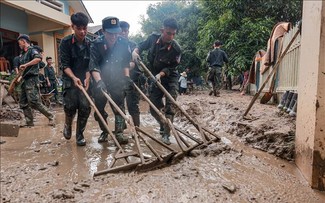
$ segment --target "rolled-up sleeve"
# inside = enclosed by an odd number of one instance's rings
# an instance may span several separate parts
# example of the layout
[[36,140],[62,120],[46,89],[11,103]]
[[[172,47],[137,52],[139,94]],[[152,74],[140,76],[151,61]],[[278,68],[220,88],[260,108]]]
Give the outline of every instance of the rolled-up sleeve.
[[68,41],[64,41],[66,40],[62,41],[61,42],[59,48],[59,52],[60,68],[62,71],[67,68],[71,68],[71,50],[70,52],[71,47],[69,47]]

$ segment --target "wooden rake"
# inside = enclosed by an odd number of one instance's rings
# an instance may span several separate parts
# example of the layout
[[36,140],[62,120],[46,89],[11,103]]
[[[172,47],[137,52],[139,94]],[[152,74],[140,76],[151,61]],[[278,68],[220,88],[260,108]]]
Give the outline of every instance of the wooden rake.
[[[148,76],[154,81],[157,86],[174,105],[179,109],[182,113],[198,131],[204,144],[207,145],[214,141],[219,141],[220,139],[221,138],[205,127],[202,127],[199,123],[199,122],[193,119],[176,101],[168,92],[159,81],[156,80],[154,76],[151,72],[145,65],[139,57],[138,59],[138,63],[143,69]],[[175,128],[176,131],[183,133],[183,131],[178,130],[180,129]],[[172,130],[174,129],[172,128],[171,128]],[[213,138],[210,137],[212,136]]]

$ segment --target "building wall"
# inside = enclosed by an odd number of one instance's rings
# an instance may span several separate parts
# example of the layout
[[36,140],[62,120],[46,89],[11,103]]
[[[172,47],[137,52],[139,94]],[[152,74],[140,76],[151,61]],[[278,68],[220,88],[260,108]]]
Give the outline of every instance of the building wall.
[[20,33],[28,33],[27,15],[26,13],[22,11],[6,5],[1,3],[0,6],[0,14],[1,22],[0,24],[1,28],[13,31]]
[[325,190],[325,60],[325,1],[316,1],[304,0],[303,4],[303,16],[301,44],[300,67],[298,81],[298,91],[299,97],[298,102],[296,130],[296,164],[304,176],[312,187],[319,190]]

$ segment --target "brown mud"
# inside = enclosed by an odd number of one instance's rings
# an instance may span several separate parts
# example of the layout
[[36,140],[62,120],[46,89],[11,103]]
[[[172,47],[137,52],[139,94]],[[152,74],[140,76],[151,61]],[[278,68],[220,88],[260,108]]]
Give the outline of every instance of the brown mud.
[[[62,133],[64,118],[62,107],[56,107],[52,109],[56,115],[56,127],[47,126],[47,119],[36,111],[35,128],[21,128],[18,138],[0,137],[0,141],[6,141],[0,148],[1,157],[0,202],[325,202],[325,194],[311,189],[294,164],[294,150],[295,120],[279,112],[275,106],[255,103],[249,114],[250,120],[244,120],[242,116],[252,97],[248,96],[242,96],[237,92],[223,91],[220,97],[208,96],[207,91],[178,97],[179,104],[194,118],[221,137],[221,141],[211,144],[207,148],[193,151],[192,156],[184,158],[177,163],[161,168],[146,172],[130,172],[111,174],[93,177],[94,173],[108,168],[112,159],[112,154],[116,148],[111,141],[104,144],[96,143],[100,132],[92,113],[85,134],[87,143],[86,147],[77,147],[75,143],[75,135],[68,141],[63,138]],[[158,125],[148,113],[148,104],[141,103],[141,126],[157,138],[160,138]],[[194,127],[178,112],[174,122],[176,126],[192,134],[196,132]],[[130,152],[135,147],[132,140],[128,145],[123,146],[126,152]],[[12,119],[9,114],[4,120],[19,119],[15,114]],[[113,118],[110,112],[110,126],[113,126]],[[176,147],[176,140],[172,138],[172,147]],[[146,156],[151,156],[149,152],[145,150]],[[165,151],[154,145],[161,152]]]

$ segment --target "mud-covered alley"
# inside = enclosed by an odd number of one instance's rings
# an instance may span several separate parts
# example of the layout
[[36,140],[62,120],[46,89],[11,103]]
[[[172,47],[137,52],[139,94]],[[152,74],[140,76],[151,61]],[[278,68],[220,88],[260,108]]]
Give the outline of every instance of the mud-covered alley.
[[[311,189],[307,182],[302,176],[294,163],[294,151],[295,119],[281,112],[274,105],[261,105],[256,103],[249,115],[254,119],[248,120],[242,119],[242,115],[252,96],[242,96],[236,91],[223,91],[221,97],[209,97],[205,91],[198,92],[194,94],[179,96],[179,103],[191,116],[195,116],[198,121],[221,137],[221,141],[210,144],[207,148],[192,151],[190,155],[170,165],[144,172],[138,172],[132,171],[109,174],[93,177],[94,172],[106,169],[112,160],[112,155],[116,148],[111,140],[107,143],[101,144],[97,142],[100,131],[92,113],[87,126],[85,135],[87,143],[86,147],[77,147],[74,136],[69,142],[61,135],[64,123],[62,107],[52,107],[57,116],[55,128],[47,126],[47,120],[40,114],[36,113],[35,128],[21,128],[18,137],[1,137],[1,198],[1,202],[325,202],[324,194]],[[148,112],[149,108],[147,104],[142,101],[141,110],[141,125],[159,139],[159,127]],[[193,126],[179,114],[174,122],[176,126],[189,132]],[[128,145],[123,146],[126,152],[131,150],[135,143],[131,141]],[[176,139],[171,139],[172,147],[176,147]]]

